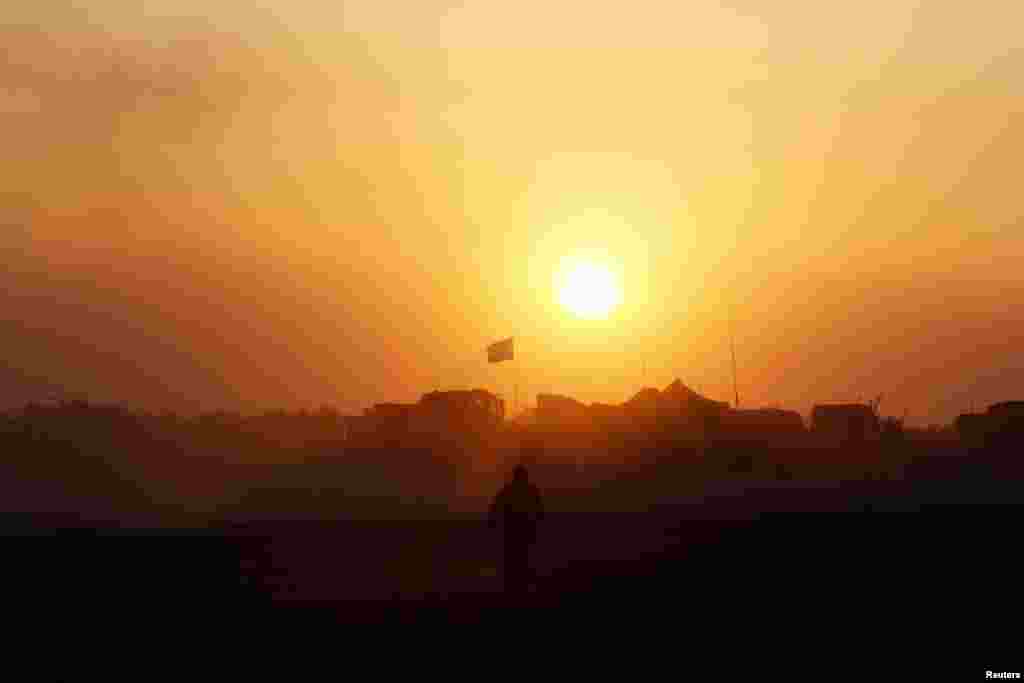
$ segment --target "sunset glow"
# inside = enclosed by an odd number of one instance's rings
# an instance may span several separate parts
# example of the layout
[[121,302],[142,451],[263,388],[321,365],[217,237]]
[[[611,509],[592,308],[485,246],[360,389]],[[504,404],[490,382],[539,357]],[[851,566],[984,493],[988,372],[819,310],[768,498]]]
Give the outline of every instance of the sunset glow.
[[575,263],[566,268],[561,275],[561,285],[559,291],[559,299],[562,306],[575,315],[585,318],[604,318],[621,302],[622,295],[620,287],[611,271],[600,264],[584,261]]
[[5,133],[5,192],[0,200],[0,286],[7,367],[0,402],[12,406],[58,391],[162,409],[271,409],[329,403],[354,414],[379,401],[414,400],[426,386],[503,388],[505,367],[487,365],[481,349],[495,338],[516,334],[521,396],[556,390],[586,401],[616,402],[633,395],[645,366],[650,383],[666,384],[678,375],[718,399],[734,393],[728,338],[734,335],[745,402],[809,409],[817,402],[887,393],[887,406],[921,422],[949,421],[971,404],[1011,399],[1019,383],[1024,209],[1012,183],[1022,144],[1021,4],[985,0],[967,5],[898,0],[809,7],[806,3],[540,3],[416,3],[415,13],[394,0],[284,3],[90,2],[86,12],[47,0],[4,8],[1,112]]

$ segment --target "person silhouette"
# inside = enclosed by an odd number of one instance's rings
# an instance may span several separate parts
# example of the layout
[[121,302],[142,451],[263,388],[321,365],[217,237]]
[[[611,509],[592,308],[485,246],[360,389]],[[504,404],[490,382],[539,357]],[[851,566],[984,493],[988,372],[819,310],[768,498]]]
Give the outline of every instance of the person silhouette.
[[530,549],[536,539],[537,526],[544,516],[543,502],[539,489],[530,481],[526,467],[520,463],[514,468],[512,479],[499,491],[491,505],[489,513],[489,523],[492,529],[500,527],[503,538],[503,575],[506,591],[510,593],[525,593],[530,586]]

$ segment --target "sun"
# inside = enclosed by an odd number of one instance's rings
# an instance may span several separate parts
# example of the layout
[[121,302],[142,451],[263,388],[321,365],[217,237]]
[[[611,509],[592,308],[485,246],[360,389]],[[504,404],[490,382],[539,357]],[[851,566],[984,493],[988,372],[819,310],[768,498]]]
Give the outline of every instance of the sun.
[[594,261],[578,261],[566,265],[561,272],[558,292],[560,304],[568,311],[582,318],[594,319],[605,318],[618,306],[622,298],[620,285],[611,269]]

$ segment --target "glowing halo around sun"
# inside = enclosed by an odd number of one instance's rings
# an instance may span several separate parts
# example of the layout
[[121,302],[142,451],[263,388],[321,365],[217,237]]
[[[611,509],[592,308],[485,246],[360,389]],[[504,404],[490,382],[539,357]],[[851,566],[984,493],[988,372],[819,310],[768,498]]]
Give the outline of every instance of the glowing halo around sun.
[[568,263],[564,266],[559,274],[558,294],[559,302],[567,311],[581,318],[592,319],[606,318],[621,302],[622,294],[620,285],[611,269],[596,262],[585,260]]

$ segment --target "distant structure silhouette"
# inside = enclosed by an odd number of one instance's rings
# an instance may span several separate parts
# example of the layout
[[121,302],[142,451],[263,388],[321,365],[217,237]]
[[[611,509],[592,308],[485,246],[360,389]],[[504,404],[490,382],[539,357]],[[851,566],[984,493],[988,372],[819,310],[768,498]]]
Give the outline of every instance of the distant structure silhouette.
[[536,399],[536,411],[538,424],[551,428],[566,429],[588,425],[590,418],[586,405],[570,397],[555,394],[539,393]]
[[536,540],[537,526],[544,516],[544,506],[539,489],[531,482],[525,465],[519,464],[514,468],[512,480],[505,485],[494,499],[489,512],[489,523],[492,528],[500,528],[503,538],[503,576],[506,592],[513,594],[524,594],[528,589],[531,577],[530,550]]
[[619,405],[596,403],[586,405],[569,397],[550,394],[539,394],[537,398],[537,423],[545,428],[565,433],[588,429],[651,435],[657,434],[694,439],[708,439],[716,435],[730,410],[728,403],[711,400],[695,392],[677,379],[663,390],[650,387],[642,389],[627,401]]
[[1016,451],[1024,439],[1024,401],[1008,401],[990,405],[986,411],[984,418],[984,442],[987,448],[1000,452],[1009,453]]
[[794,411],[770,408],[746,409],[728,411],[723,417],[722,427],[732,441],[772,443],[802,436],[805,432],[803,421],[799,413]]
[[877,441],[880,437],[880,424],[876,413],[872,406],[865,404],[852,403],[848,404],[833,404],[817,405],[812,409],[811,419],[813,432],[820,437],[842,446],[861,444],[870,441]]
[[348,417],[346,435],[351,442],[371,446],[426,443],[439,437],[455,438],[482,435],[496,431],[505,420],[505,403],[499,397],[483,389],[454,391],[434,391],[423,395],[419,402],[413,404],[393,403],[379,403],[366,410],[362,416]]
[[969,413],[959,414],[955,420],[954,426],[963,445],[972,449],[979,449],[984,447],[985,443],[987,420],[985,414]]

